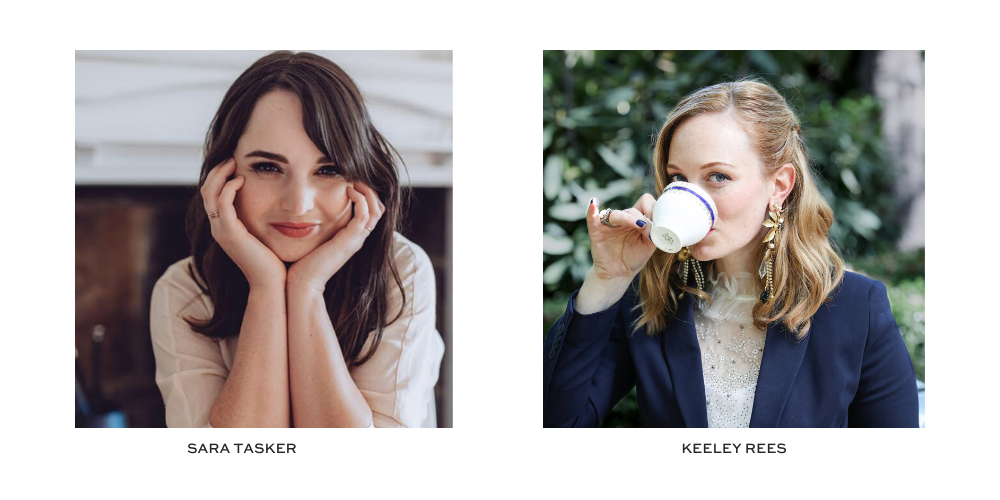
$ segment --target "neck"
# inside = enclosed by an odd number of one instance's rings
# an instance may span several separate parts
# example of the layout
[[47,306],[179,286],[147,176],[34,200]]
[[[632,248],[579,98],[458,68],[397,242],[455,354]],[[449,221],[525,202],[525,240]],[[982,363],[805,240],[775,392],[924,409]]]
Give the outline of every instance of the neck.
[[[740,255],[744,252],[734,252],[724,257],[721,257],[711,262],[716,274],[726,273],[728,277],[740,272],[753,274],[756,269],[750,261],[749,250],[745,255]],[[760,268],[760,261],[756,265]]]

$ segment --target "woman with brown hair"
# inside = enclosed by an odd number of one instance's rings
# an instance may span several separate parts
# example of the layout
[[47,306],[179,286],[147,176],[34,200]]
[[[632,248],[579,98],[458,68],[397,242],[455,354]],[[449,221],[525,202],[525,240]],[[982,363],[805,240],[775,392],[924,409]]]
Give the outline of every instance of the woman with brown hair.
[[434,390],[444,347],[435,325],[433,266],[422,249],[396,232],[404,209],[397,171],[398,155],[372,124],[358,88],[341,68],[319,55],[283,51],[264,56],[238,77],[225,95],[207,134],[198,192],[188,210],[188,230],[193,255],[172,265],[156,283],[151,302],[151,328],[156,364],[156,380],[164,398],[168,427],[384,427],[435,426]]

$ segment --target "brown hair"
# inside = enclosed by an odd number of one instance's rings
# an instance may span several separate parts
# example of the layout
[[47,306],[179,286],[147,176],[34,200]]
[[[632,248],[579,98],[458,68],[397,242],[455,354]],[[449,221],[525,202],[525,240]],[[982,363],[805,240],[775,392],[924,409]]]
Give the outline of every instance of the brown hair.
[[[753,309],[754,326],[765,331],[768,323],[780,321],[800,339],[808,334],[811,318],[843,279],[843,263],[828,241],[828,233],[834,219],[832,210],[818,190],[811,176],[806,148],[797,117],[781,95],[766,82],[745,79],[702,88],[684,98],[668,116],[659,133],[654,150],[654,168],[657,193],[662,191],[670,181],[666,171],[670,142],[676,129],[690,117],[708,113],[727,113],[743,125],[764,164],[763,175],[768,176],[787,163],[794,165],[796,175],[794,187],[786,200],[783,231],[775,249],[773,300],[757,303]],[[651,335],[663,329],[669,316],[676,313],[681,291],[708,301],[708,295],[682,282],[675,266],[681,265],[675,254],[656,251],[641,272],[639,284],[641,315],[634,326],[645,326]],[[763,260],[765,249],[762,243],[754,254],[754,263]]]
[[[394,232],[400,223],[403,209],[396,162],[402,163],[397,152],[373,126],[359,90],[350,77],[336,64],[318,55],[302,52],[278,51],[259,59],[239,76],[227,91],[206,135],[199,187],[203,185],[210,170],[232,156],[259,98],[275,89],[295,93],[301,101],[304,129],[317,148],[336,163],[348,180],[362,182],[372,187],[385,205],[384,214],[361,248],[328,282],[324,292],[327,309],[348,366],[360,365],[369,359],[379,345],[384,328],[402,314],[406,299],[399,273],[391,253]],[[199,189],[188,207],[187,228],[193,260],[187,271],[214,303],[214,315],[206,321],[185,318],[193,330],[214,339],[239,335],[249,292],[249,285],[243,273],[213,238]],[[403,297],[403,304],[393,319],[388,320],[388,269]],[[361,350],[372,335],[371,347],[364,354]],[[204,277],[204,286],[195,276]]]

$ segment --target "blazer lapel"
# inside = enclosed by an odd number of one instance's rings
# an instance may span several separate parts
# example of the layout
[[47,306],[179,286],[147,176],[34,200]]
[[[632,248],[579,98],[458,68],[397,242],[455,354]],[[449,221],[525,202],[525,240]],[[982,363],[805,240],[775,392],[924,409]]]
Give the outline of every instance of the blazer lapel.
[[669,319],[662,335],[663,339],[662,344],[668,371],[670,375],[680,411],[686,427],[708,427],[705,390],[701,359],[701,352],[697,337],[693,312],[693,298],[689,295],[680,301],[677,314]]
[[[680,301],[677,314],[669,319],[663,334],[662,346],[679,408],[686,427],[708,427],[705,389],[700,347],[697,338],[693,312],[694,300],[689,296]],[[794,381],[805,355],[811,334],[800,342],[779,323],[768,326],[751,418],[749,426],[757,428],[777,427]]]
[[812,333],[800,342],[779,323],[768,327],[749,427],[764,428],[777,427],[794,380],[799,370]]

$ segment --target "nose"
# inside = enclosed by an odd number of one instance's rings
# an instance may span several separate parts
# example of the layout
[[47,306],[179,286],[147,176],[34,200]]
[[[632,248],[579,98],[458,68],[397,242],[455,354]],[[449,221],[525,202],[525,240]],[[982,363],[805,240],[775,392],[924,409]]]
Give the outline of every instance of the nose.
[[284,188],[282,199],[281,208],[288,213],[292,215],[303,215],[312,210],[314,206],[314,202],[316,194],[316,189],[305,180],[291,179]]

